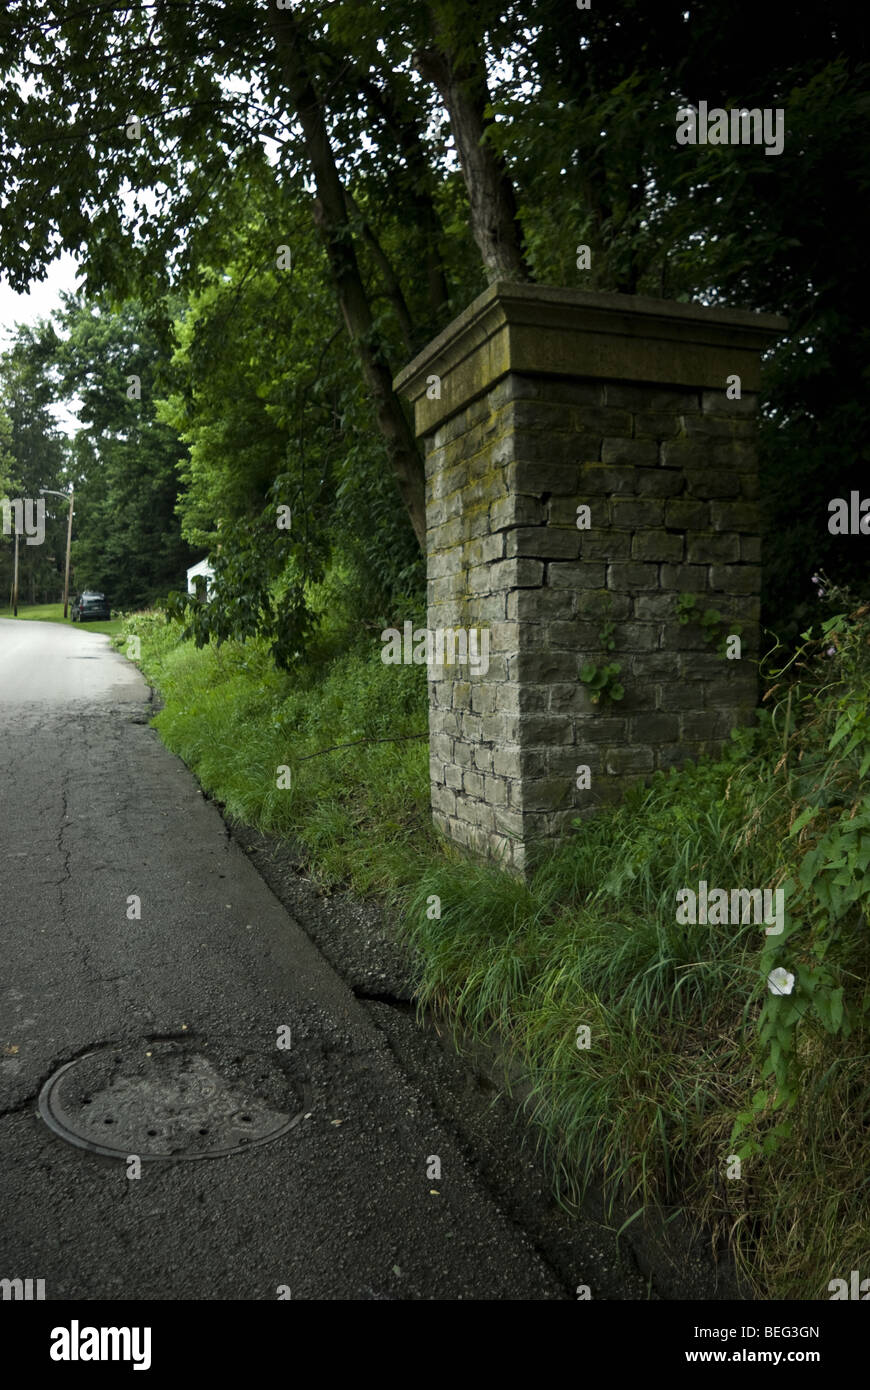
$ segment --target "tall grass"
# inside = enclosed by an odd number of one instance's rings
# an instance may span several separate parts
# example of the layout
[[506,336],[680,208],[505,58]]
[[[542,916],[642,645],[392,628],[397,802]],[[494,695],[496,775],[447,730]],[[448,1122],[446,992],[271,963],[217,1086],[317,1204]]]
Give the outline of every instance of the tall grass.
[[303,670],[291,675],[277,671],[263,644],[229,642],[197,649],[192,643],[179,642],[178,628],[153,613],[130,622],[128,631],[142,639],[143,667],[160,690],[166,705],[153,721],[165,743],[195,771],[205,791],[225,804],[227,817],[269,833],[292,838],[309,855],[312,870],[325,882],[349,884],[355,891],[393,895],[418,876],[427,854],[435,852],[435,837],[428,814],[428,724],[425,670],[417,666],[384,666],[376,650],[349,652],[317,671]]
[[[405,920],[423,965],[420,997],[458,1029],[499,1040],[531,1094],[531,1113],[564,1203],[578,1202],[592,1179],[602,1180],[609,1201],[647,1206],[680,1202],[693,1218],[731,1239],[740,1267],[758,1296],[824,1298],[831,1279],[870,1265],[870,1057],[868,1047],[870,877],[863,875],[870,852],[835,822],[836,844],[857,842],[854,867],[804,860],[839,815],[847,828],[870,810],[866,771],[869,740],[858,738],[870,693],[870,633],[860,610],[856,622],[833,629],[798,666],[800,679],[782,687],[772,714],[762,713],[757,730],[735,734],[727,757],[652,778],[652,784],[579,828],[525,884],[512,883],[490,867],[474,866],[459,881],[451,866],[433,865],[412,892]],[[806,874],[808,861],[819,879],[836,869],[844,908],[819,914],[775,948],[761,925],[678,925],[677,892],[704,879],[712,887],[770,887]],[[783,949],[801,980],[793,999],[772,1001],[794,1007],[799,1017],[791,1064],[796,1076],[794,1103],[782,1121],[778,1079],[759,1042],[757,1022],[770,1006],[767,974],[771,949]],[[734,1127],[755,1098],[752,1152],[736,1165]],[[788,834],[808,805],[818,807],[813,839]],[[828,1002],[841,992],[852,1031],[834,1030]],[[822,959],[829,974],[827,991],[810,992],[808,981]],[[425,911],[433,893],[441,900],[440,920]],[[578,1048],[578,1027],[589,1027],[592,1045]]]
[[[787,942],[797,966],[824,942],[832,986],[843,989],[853,1026],[846,1034],[823,1027],[824,1011],[807,1007],[795,1034],[796,1098],[784,1125],[775,1113],[777,1079],[766,1071],[757,1028],[767,1000],[764,927],[756,924],[682,926],[676,922],[676,891],[704,879],[713,887],[769,887],[793,877],[833,816],[870,807],[861,772],[865,749],[841,738],[832,763],[827,744],[844,711],[865,708],[870,687],[869,631],[860,622],[835,641],[838,653],[798,664],[755,729],[737,734],[724,758],[661,775],[582,826],[523,882],[465,857],[435,838],[430,825],[427,741],[364,743],[320,755],[331,744],[415,734],[426,728],[426,688],[420,668],[383,667],[376,653],[350,652],[316,672],[276,674],[264,652],[250,645],[195,651],[158,619],[142,619],[144,661],[167,701],[156,722],[166,742],[189,763],[231,816],[302,843],[320,875],[399,902],[403,931],[419,957],[419,998],[460,1035],[495,1041],[523,1086],[533,1131],[547,1152],[559,1198],[569,1207],[580,1201],[590,1181],[603,1181],[606,1199],[642,1211],[674,1203],[731,1244],[750,1286],[759,1297],[825,1298],[830,1279],[870,1268],[867,1175],[870,1171],[870,1069],[866,1024],[870,882],[838,918],[822,918]],[[758,1143],[736,1170],[734,1128],[755,1096],[751,1133]],[[788,832],[810,803],[825,811],[796,834]],[[276,786],[279,765],[293,769],[290,790]],[[590,1029],[590,1047],[577,1047],[582,1027]]]

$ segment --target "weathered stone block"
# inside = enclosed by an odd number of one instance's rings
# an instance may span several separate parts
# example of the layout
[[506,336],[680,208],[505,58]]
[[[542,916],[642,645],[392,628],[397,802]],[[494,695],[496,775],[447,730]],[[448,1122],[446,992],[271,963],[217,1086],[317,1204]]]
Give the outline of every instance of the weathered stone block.
[[743,667],[739,661],[727,661],[723,662],[724,674],[719,678],[715,678],[705,681],[703,688],[704,704],[706,709],[728,709],[740,707],[748,702],[754,704],[757,692],[757,683],[754,670],[750,667]]
[[676,413],[685,413],[693,408],[699,410],[698,391],[672,391],[658,389],[644,385],[633,385],[608,381],[605,385],[605,399],[608,406],[615,406],[641,412],[652,410],[659,412]]
[[481,717],[479,737],[481,741],[495,743],[508,743],[513,744],[521,741],[520,735],[523,730],[523,715],[514,715],[507,713],[497,713]]
[[729,596],[726,615],[728,619],[740,622],[746,625],[745,637],[749,638],[760,622],[760,611],[761,605],[760,596],[756,594],[751,596]]
[[456,793],[448,787],[437,785],[432,787],[431,794],[431,802],[434,809],[447,816],[454,816],[456,811]]
[[691,563],[701,563],[705,564],[737,562],[740,556],[740,542],[736,534],[698,533],[688,538],[686,559]]
[[531,684],[539,684],[548,686],[556,682],[577,679],[577,654],[571,651],[533,650],[523,650],[518,653],[517,666],[517,676],[521,686]]
[[700,625],[696,620],[686,625],[667,631],[666,643],[669,649],[684,652],[698,652],[708,650],[708,646]]
[[741,476],[757,474],[758,455],[755,441],[744,437],[729,440],[719,439],[714,441],[712,447],[712,462],[715,467],[723,467]]
[[684,564],[679,566],[667,564],[662,564],[659,574],[660,588],[685,592],[703,593],[706,589],[708,578],[708,567]]
[[[495,776],[488,776],[484,779],[485,787],[484,795],[488,804],[494,808],[501,808],[507,806],[508,796],[508,788],[511,783],[504,778]],[[512,784],[517,785],[517,781]]]
[[493,749],[479,745],[472,748],[473,756],[472,760],[475,768],[480,771],[487,772],[492,770],[493,762]]
[[485,784],[484,777],[480,772],[470,769],[464,771],[462,777],[462,788],[466,795],[474,797],[483,797]]
[[503,533],[497,533],[493,535],[485,535],[467,542],[462,549],[462,556],[465,567],[470,567],[488,563],[494,560],[503,558],[505,553],[505,542]]
[[607,569],[605,564],[584,560],[574,563],[551,562],[547,568],[547,582],[550,587],[556,589],[568,588],[575,590],[604,588]]
[[615,562],[607,566],[607,584],[610,589],[620,591],[640,591],[656,589],[659,585],[659,566],[653,563]]
[[453,756],[453,738],[434,730],[430,735],[430,748],[432,755],[444,763],[452,762]]
[[489,510],[489,524],[493,533],[510,527],[542,524],[546,519],[544,504],[537,498],[519,494],[513,494],[494,500]]
[[[571,406],[599,406],[603,404],[603,386],[600,381],[592,380],[583,381],[579,380],[550,379],[543,377],[512,373],[493,389],[491,396],[494,406],[509,399],[538,400]],[[510,383],[509,394],[501,395],[505,382]]]
[[629,722],[629,741],[637,746],[658,744],[675,740],[680,735],[680,719],[675,713],[651,712],[633,717]]
[[569,744],[574,742],[574,731],[571,723],[553,714],[533,714],[520,716],[518,735],[525,747],[532,747],[539,743],[549,747],[561,744]]
[[509,620],[517,620],[526,623],[549,623],[553,621],[570,619],[575,610],[575,601],[570,591],[553,589],[549,587],[520,589],[509,592],[506,598],[506,615]]
[[671,593],[645,593],[634,596],[634,616],[638,621],[669,620],[676,617],[675,596]]
[[589,433],[579,438],[577,432],[545,433],[516,432],[500,440],[494,462],[501,462],[501,450],[506,463],[516,461],[528,466],[547,467],[554,465],[573,467],[580,457],[595,457],[600,447],[600,437]]
[[499,684],[496,688],[495,707],[496,711],[517,715],[520,711],[520,687],[516,682],[506,682]]
[[605,464],[640,466],[654,466],[658,464],[659,449],[655,440],[623,438],[611,438],[605,437],[602,442],[601,451],[601,461]]
[[575,679],[549,685],[548,711],[560,716],[565,715],[594,715],[596,708],[591,702],[587,688],[579,682],[579,677],[575,675]]
[[681,428],[680,419],[677,415],[667,412],[640,411],[634,415],[634,437],[639,438],[653,438],[657,440],[664,440],[677,434]]
[[562,559],[569,560],[577,558],[580,552],[581,534],[577,529],[571,530],[548,525],[537,527],[518,527],[506,533],[506,557],[531,556],[546,559]]
[[684,541],[683,536],[660,531],[641,531],[632,536],[631,559],[639,561],[661,561],[678,563],[683,559]]
[[703,391],[701,395],[702,410],[705,414],[750,417],[754,420],[758,410],[758,395],[754,392],[741,392],[740,399],[728,399],[724,389]]
[[631,659],[631,674],[640,681],[660,677],[676,679],[681,673],[680,657],[675,651],[671,649],[647,654],[633,655]]
[[710,573],[711,588],[714,592],[720,590],[728,594],[756,594],[760,592],[761,580],[760,565],[712,565]]
[[607,749],[604,757],[605,771],[608,776],[635,776],[650,773],[655,767],[653,752],[651,748],[636,748],[615,746]]
[[600,646],[600,626],[574,618],[572,621],[556,622],[549,624],[546,631],[549,639],[549,648],[556,650],[566,648],[572,651],[590,651]]
[[592,621],[601,619],[619,622],[630,616],[632,611],[632,600],[627,594],[613,592],[609,590],[588,590],[578,592],[575,597],[577,614],[584,620]]
[[471,705],[474,712],[482,714],[490,714],[495,710],[497,686],[491,684],[475,684],[471,691]]
[[705,711],[700,713],[687,712],[680,715],[680,736],[688,740],[714,740],[728,736],[730,725],[729,719],[714,711]]
[[761,526],[761,516],[760,507],[749,501],[713,501],[710,505],[710,517],[713,528],[718,531],[732,531],[749,534],[758,534]]
[[[476,623],[486,626],[491,623],[503,621],[507,616],[507,601],[508,595],[504,590],[496,594],[475,597],[473,617]],[[458,622],[452,626],[462,626]]]
[[543,576],[543,564],[530,559],[515,559],[496,561],[490,565],[477,567],[469,572],[467,586],[469,593],[484,593],[525,586],[536,586],[541,583]]
[[680,667],[680,675],[683,681],[708,683],[721,677],[724,665],[724,658],[718,653],[709,649],[705,643],[705,649],[696,651],[679,653]]
[[755,421],[742,418],[730,418],[709,414],[703,414],[697,417],[686,416],[683,423],[688,439],[703,438],[716,439],[727,438],[733,440],[755,436]]
[[590,753],[601,746],[625,741],[627,735],[628,719],[615,716],[608,716],[598,711],[596,707],[592,707],[593,713],[578,726],[576,755],[579,763],[587,762],[591,763],[584,750],[588,747]]
[[461,519],[457,518],[433,528],[427,530],[427,546],[430,553],[441,551],[450,551],[461,543],[463,539],[463,528]]
[[[602,497],[607,499],[616,495],[634,495],[637,490],[637,474],[635,469],[627,466],[616,467],[585,458],[578,462],[578,470],[575,476],[575,497],[591,507],[593,524],[599,524],[596,515],[596,500]],[[555,511],[559,519],[572,519],[576,522],[576,501],[569,502],[557,499],[549,505],[552,517]],[[599,509],[598,518],[602,515]]]
[[740,493],[739,479],[736,473],[728,472],[721,468],[711,466],[700,469],[686,468],[685,473],[688,495],[703,499],[734,498],[739,497]]
[[657,650],[659,646],[658,638],[659,624],[653,623],[627,622],[621,625],[619,632],[620,650],[624,648],[631,652],[642,653]]
[[579,432],[601,436],[622,437],[630,440],[632,425],[632,417],[629,411],[620,409],[608,408],[583,407],[577,410],[575,417],[576,427]]
[[710,461],[710,449],[708,444],[697,441],[691,441],[681,438],[663,442],[660,447],[661,462],[663,466],[685,469],[707,469]]
[[498,419],[503,432],[522,433],[533,431],[545,431],[549,435],[557,434],[566,429],[573,429],[575,421],[575,410],[560,403],[554,403],[544,400],[532,400],[515,397],[505,402],[498,410]]
[[697,706],[698,692],[696,687],[673,681],[666,681],[656,686],[656,708],[665,711],[695,710]]
[[585,531],[580,533],[581,538],[580,549],[580,557],[584,562],[605,561],[622,561],[630,559],[632,538],[630,532],[604,531],[596,533]]
[[563,777],[551,777],[553,778],[530,779],[524,783],[522,791],[522,803],[524,811],[544,810],[548,812],[565,805],[573,803],[573,782]]
[[637,494],[641,497],[670,498],[675,497],[682,493],[685,486],[685,479],[681,470],[662,468],[654,469],[645,469],[637,473]]
[[[458,737],[461,733],[459,715],[453,708],[441,709],[436,703],[442,692],[438,690],[432,694],[431,700],[432,704],[430,724],[430,733],[434,735],[436,731],[452,737]],[[452,703],[453,695],[449,684],[445,682],[444,696]]]
[[618,529],[646,529],[663,525],[665,502],[657,498],[646,498],[630,499],[614,498],[611,504],[612,524]]
[[[703,501],[684,499],[667,500],[665,504],[664,521],[665,527],[684,530],[704,530],[710,527],[712,507],[721,504],[711,504]],[[723,529],[714,520],[713,525],[718,529]]]
[[534,464],[524,461],[514,461],[506,466],[505,476],[508,487],[519,493],[540,497],[546,493],[562,496],[575,496],[578,489],[578,469],[576,464],[567,464],[546,463]]

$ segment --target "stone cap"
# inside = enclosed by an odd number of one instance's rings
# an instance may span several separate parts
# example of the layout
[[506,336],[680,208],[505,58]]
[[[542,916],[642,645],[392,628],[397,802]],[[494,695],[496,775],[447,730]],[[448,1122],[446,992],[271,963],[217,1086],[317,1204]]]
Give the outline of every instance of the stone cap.
[[[646,297],[498,281],[481,294],[396,376],[392,387],[414,405],[416,435],[426,435],[508,373],[636,382],[724,390],[727,376],[738,373],[744,392],[760,389],[760,352],[789,326],[781,316]],[[427,379],[436,374],[441,380],[440,400],[427,398]]]

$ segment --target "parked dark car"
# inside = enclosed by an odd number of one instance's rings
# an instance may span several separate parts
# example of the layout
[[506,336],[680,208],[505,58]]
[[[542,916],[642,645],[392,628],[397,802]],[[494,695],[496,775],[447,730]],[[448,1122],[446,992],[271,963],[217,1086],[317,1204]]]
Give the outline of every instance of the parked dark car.
[[78,621],[109,620],[111,615],[109,602],[102,593],[91,591],[84,591],[74,599],[71,608],[71,617],[73,622]]

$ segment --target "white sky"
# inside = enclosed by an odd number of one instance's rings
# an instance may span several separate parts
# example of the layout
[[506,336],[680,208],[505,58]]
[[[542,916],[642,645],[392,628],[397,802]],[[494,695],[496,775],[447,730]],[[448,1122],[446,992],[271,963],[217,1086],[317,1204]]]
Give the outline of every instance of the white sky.
[[0,336],[3,348],[7,345],[17,323],[33,323],[38,318],[48,316],[60,307],[60,291],[75,291],[77,263],[71,255],[65,251],[49,266],[46,280],[33,282],[27,294],[17,294],[11,290],[5,277],[0,270]]
[[[6,348],[14,334],[17,323],[33,324],[38,319],[48,317],[61,308],[60,295],[62,291],[76,291],[77,262],[69,253],[63,252],[50,264],[45,280],[33,282],[27,294],[17,294],[10,287],[4,275],[0,271],[0,350]],[[70,409],[64,404],[51,409],[61,431],[71,436],[79,430],[80,424]],[[68,405],[77,406],[77,401],[70,401]]]
[[[0,262],[0,352],[8,346],[18,324],[33,324],[39,319],[48,317],[61,308],[60,295],[63,291],[74,292],[77,288],[76,281],[77,263],[74,256],[63,250],[48,267],[44,280],[31,282],[29,290],[23,294],[16,293],[10,287]],[[51,408],[59,427],[65,434],[74,435],[81,426],[66,405],[77,406],[78,402],[74,400],[64,405]],[[14,81],[20,95],[27,97],[32,95],[36,85],[33,78],[22,79],[20,74],[13,74],[9,80]]]

